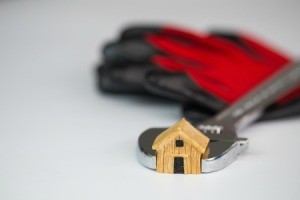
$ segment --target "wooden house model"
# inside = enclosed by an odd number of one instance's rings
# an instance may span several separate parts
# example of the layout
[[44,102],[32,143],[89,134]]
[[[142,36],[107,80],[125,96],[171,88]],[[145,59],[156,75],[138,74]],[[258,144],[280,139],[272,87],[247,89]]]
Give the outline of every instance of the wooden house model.
[[209,138],[206,136],[184,119],[181,120],[157,136],[152,146],[152,150],[156,150],[156,171],[162,173],[176,173],[193,174],[197,174],[201,173],[201,158],[205,152],[209,142]]

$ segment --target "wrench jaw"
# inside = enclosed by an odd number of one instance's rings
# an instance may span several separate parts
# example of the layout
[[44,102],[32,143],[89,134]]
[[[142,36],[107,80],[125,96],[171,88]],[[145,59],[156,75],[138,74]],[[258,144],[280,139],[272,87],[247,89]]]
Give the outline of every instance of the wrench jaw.
[[152,148],[152,145],[155,139],[159,134],[165,130],[167,129],[165,128],[152,128],[145,131],[139,136],[138,143],[136,150],[137,158],[139,163],[145,167],[155,170],[156,168],[156,150],[155,152]]
[[[248,139],[244,138],[239,138],[232,140],[211,140],[208,146],[208,154],[203,157],[201,161],[202,167],[202,173],[207,173],[217,171],[222,169],[231,164],[237,157],[239,155],[245,151],[248,147]],[[156,151],[152,150],[152,145],[155,139],[165,128],[152,128],[147,130],[141,134],[138,140],[137,151],[136,150],[138,160],[140,164],[147,168],[155,170],[156,168]]]
[[156,155],[152,155],[147,153],[148,152],[145,152],[143,148],[138,144],[136,150],[137,159],[140,164],[145,167],[153,170],[156,170]]
[[223,140],[215,141],[211,141],[208,146],[208,150],[209,152],[208,156],[203,158],[202,161],[202,173],[208,173],[220,170],[226,167],[235,161],[237,157],[245,151],[247,150],[249,144],[248,139],[244,138],[238,138],[238,139],[231,141],[226,140],[222,141]]

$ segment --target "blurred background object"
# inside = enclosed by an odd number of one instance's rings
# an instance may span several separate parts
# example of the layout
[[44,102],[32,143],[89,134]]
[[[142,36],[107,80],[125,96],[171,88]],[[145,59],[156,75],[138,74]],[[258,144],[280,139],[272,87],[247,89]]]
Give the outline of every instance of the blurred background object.
[[[28,0],[1,0],[0,5],[0,138],[0,200],[29,200],[126,199],[217,199],[299,199],[300,171],[299,151],[300,127],[299,118],[258,123],[241,133],[251,140],[249,151],[226,170],[202,176],[161,176],[138,165],[135,154],[136,141],[139,133],[148,127],[157,126],[165,127],[171,125],[181,117],[180,103],[146,96],[138,98],[133,95],[105,94],[98,92],[95,86],[95,66],[103,61],[101,47],[109,41],[114,41],[129,24],[176,24],[191,28],[197,32],[213,30],[217,28],[224,31],[236,30],[239,34],[244,31],[253,33],[268,44],[276,45],[275,49],[283,50],[291,58],[298,58],[300,50],[300,22],[299,1],[289,0],[244,1],[240,0],[219,1],[191,0],[180,1],[154,0],[150,1],[140,0],[107,1],[101,0],[72,1],[62,0],[42,1]],[[287,141],[282,140],[283,134]]]
[[[292,63],[293,59],[266,44],[244,33],[216,31],[212,33],[200,33],[173,26],[141,24],[129,26],[121,32],[119,38],[103,47],[103,61],[97,69],[97,76],[99,88],[106,93],[137,94],[147,94],[179,101],[184,104],[183,109],[183,114],[188,120],[198,123],[217,113],[240,98],[246,93],[274,73]],[[275,104],[268,108],[261,120],[288,118],[300,115],[300,87],[285,96]]]

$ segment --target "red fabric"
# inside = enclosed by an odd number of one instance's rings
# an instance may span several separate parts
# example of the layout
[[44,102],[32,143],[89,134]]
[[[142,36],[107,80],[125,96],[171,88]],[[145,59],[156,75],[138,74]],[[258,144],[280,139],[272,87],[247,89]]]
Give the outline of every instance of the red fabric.
[[[164,27],[159,35],[154,33],[146,35],[146,40],[163,53],[162,54],[153,56],[152,61],[158,66],[170,72],[185,72],[194,82],[207,91],[230,104],[242,96],[266,78],[285,66],[293,60],[276,51],[271,49],[261,42],[256,41],[247,36],[239,35],[239,39],[243,42],[243,47],[227,39],[212,35],[197,34],[181,29],[169,27]],[[285,101],[294,96],[300,94],[300,89],[292,94],[285,98]]]

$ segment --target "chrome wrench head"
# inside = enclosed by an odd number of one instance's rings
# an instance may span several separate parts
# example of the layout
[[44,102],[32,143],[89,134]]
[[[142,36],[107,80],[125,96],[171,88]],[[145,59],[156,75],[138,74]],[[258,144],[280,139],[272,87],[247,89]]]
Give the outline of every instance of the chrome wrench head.
[[[211,139],[208,146],[209,151],[208,155],[201,160],[202,172],[204,173],[216,171],[224,168],[233,162],[239,154],[245,151],[248,147],[248,140],[244,138],[238,138],[236,132],[245,126],[250,124],[258,118],[266,107],[283,95],[296,87],[300,82],[300,63],[294,63],[286,67],[273,75],[242,98],[229,107],[213,118],[195,126]],[[144,166],[151,169],[156,169],[156,151],[152,150],[152,145],[156,137],[167,128],[151,128],[142,133],[139,138],[137,151],[138,161]]]

